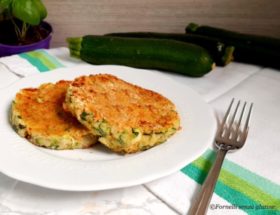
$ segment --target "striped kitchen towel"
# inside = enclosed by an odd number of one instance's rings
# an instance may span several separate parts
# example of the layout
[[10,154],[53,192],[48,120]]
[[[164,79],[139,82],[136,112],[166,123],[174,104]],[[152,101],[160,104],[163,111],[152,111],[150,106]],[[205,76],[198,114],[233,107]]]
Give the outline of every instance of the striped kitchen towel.
[[[226,159],[223,164],[223,167],[219,176],[219,178],[215,188],[215,193],[233,205],[243,210],[249,214],[280,214],[280,186],[238,165]],[[216,155],[214,151],[209,149],[200,157],[190,164],[185,167],[181,170],[184,174],[188,176],[197,182],[197,183],[202,184],[207,175],[208,172],[211,167]]]
[[21,77],[23,77],[40,72],[44,72],[52,70],[57,68],[64,67],[58,60],[57,58],[49,54],[46,50],[41,49],[33,51],[19,54],[0,58],[0,62],[1,64],[6,66],[8,70]]
[[[215,192],[208,210],[208,214],[232,214],[236,215],[241,214],[264,215],[280,215],[280,185],[273,182],[225,158],[214,192]],[[151,182],[146,185],[149,190],[158,196],[172,208],[180,214],[186,214],[192,203],[194,197],[197,192],[199,192],[199,184],[202,184],[206,177],[216,157],[216,152],[209,148],[205,153],[194,161],[183,168],[177,173],[162,179]]]

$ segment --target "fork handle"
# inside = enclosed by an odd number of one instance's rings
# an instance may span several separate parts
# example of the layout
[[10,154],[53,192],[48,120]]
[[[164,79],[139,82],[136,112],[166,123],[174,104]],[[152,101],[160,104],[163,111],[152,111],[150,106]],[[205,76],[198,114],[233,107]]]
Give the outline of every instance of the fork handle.
[[189,212],[189,215],[203,215],[207,213],[209,203],[210,203],[217,179],[219,175],[224,158],[227,152],[228,151],[220,148],[218,151],[215,162],[208,174],[208,175],[204,182],[202,186],[201,191],[197,197]]

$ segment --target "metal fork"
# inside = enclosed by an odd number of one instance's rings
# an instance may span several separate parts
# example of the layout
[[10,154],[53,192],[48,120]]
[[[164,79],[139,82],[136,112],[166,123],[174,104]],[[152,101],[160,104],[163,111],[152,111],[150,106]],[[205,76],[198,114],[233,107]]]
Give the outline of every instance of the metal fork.
[[202,215],[206,214],[215,186],[217,179],[219,175],[222,164],[226,154],[230,150],[238,149],[243,146],[246,140],[249,128],[249,123],[253,105],[251,102],[243,128],[241,130],[241,123],[244,116],[245,110],[248,102],[244,102],[238,120],[236,120],[238,111],[241,103],[239,99],[236,106],[231,117],[230,118],[230,113],[234,102],[233,98],[220,125],[217,132],[215,140],[215,144],[218,150],[215,162],[210,171],[202,186],[201,191],[197,197],[189,212],[190,215]]

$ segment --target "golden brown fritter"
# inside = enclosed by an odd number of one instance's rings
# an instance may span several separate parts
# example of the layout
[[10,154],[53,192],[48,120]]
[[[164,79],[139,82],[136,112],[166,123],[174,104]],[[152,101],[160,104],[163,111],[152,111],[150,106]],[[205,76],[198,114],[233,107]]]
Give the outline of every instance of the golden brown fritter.
[[131,153],[147,149],[164,141],[179,129],[180,120],[174,104],[169,100],[163,96],[157,93],[126,82],[112,75],[104,74],[84,76],[75,79],[68,89],[64,106],[65,110],[69,111],[84,125],[91,130],[93,134],[99,136],[99,141],[114,151],[125,153]]
[[34,144],[45,147],[55,149],[65,149],[88,148],[98,140],[85,127],[78,122],[78,120],[69,113],[64,111],[62,105],[65,99],[66,91],[71,82],[67,81],[60,81],[55,84],[49,83],[43,84],[38,88],[29,88],[23,89],[18,93],[17,93],[12,105],[11,114],[11,123],[19,135],[26,138]]

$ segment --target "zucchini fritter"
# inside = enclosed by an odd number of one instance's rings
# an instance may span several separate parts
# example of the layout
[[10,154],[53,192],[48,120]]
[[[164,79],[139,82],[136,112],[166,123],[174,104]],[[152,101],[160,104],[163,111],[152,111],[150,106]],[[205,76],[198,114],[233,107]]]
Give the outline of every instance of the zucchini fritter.
[[67,81],[60,81],[55,84],[49,83],[43,84],[38,88],[29,88],[23,89],[19,92],[17,94],[13,102],[11,111],[10,120],[14,128],[19,135],[26,138],[35,145],[53,149],[68,149],[87,148],[94,144],[97,140],[97,138],[89,132],[89,130],[79,123],[77,119],[67,112],[65,112],[62,105],[65,99],[66,91],[71,82]]
[[180,123],[179,116],[173,103],[168,99],[157,93],[126,82],[112,75],[103,74],[98,75],[82,76],[75,79],[67,90],[65,103],[64,104],[64,109],[71,112],[77,119],[91,131],[94,135],[99,136],[99,142],[116,152],[125,153],[131,153],[148,149],[165,141],[179,129]]

